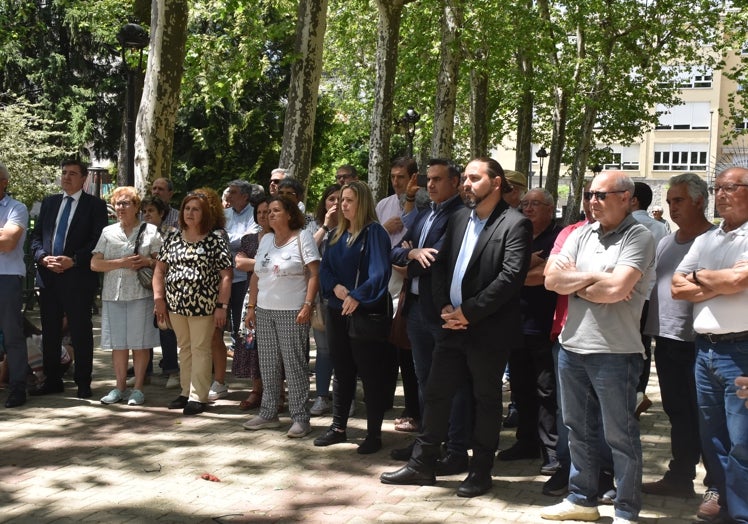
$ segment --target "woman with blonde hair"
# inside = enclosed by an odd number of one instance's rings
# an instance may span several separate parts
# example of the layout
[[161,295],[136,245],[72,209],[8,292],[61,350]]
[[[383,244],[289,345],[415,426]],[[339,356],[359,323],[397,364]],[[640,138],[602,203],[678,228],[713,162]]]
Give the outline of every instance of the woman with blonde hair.
[[[104,228],[92,255],[91,266],[92,271],[104,273],[102,293],[102,324],[101,343],[102,349],[111,351],[117,386],[101,399],[102,404],[112,404],[128,399],[128,405],[140,405],[144,403],[143,387],[146,371],[150,358],[150,349],[159,343],[158,330],[153,326],[152,315],[153,291],[143,286],[138,279],[138,269],[155,266],[155,258],[162,244],[161,235],[156,227],[138,220],[141,200],[135,188],[127,186],[115,189],[111,197],[111,203],[114,207],[118,222]],[[127,370],[130,350],[132,350],[135,375],[134,387],[128,398],[126,391]]]
[[388,387],[394,356],[392,346],[384,341],[350,337],[348,330],[348,317],[361,308],[371,312],[392,300],[387,291],[391,272],[389,234],[376,220],[374,201],[368,186],[362,181],[353,181],[342,187],[338,215],[337,228],[331,232],[324,253],[320,269],[322,296],[327,301],[326,330],[334,372],[333,423],[326,433],[314,441],[314,446],[326,446],[346,441],[346,429],[350,406],[354,396],[357,374],[362,379],[367,409],[367,435],[356,451],[361,454],[376,453],[381,447],[381,426],[387,406]]
[[204,411],[211,383],[211,339],[216,328],[221,328],[225,325],[232,277],[232,262],[225,235],[215,227],[221,223],[222,213],[217,212],[212,202],[221,200],[212,189],[202,188],[187,194],[180,208],[179,221],[181,230],[168,235],[158,257],[154,277],[155,314],[159,323],[169,320],[176,334],[179,347],[181,394],[169,404],[169,409],[182,409],[185,415],[195,415]]

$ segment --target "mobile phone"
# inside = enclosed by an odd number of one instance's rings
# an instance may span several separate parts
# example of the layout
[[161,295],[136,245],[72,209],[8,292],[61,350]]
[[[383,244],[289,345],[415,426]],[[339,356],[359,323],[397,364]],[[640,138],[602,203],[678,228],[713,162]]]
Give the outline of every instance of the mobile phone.
[[419,174],[417,177],[417,185],[420,187],[427,187],[427,181],[428,183],[427,177],[428,176]]

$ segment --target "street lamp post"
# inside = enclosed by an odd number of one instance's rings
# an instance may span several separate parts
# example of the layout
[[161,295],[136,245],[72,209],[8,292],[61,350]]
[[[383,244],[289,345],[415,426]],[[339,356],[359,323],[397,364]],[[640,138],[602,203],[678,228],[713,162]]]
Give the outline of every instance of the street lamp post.
[[548,155],[548,154],[544,147],[540,146],[542,147],[535,153],[539,161],[539,186],[537,187],[543,188],[543,172],[544,160]]
[[416,124],[420,119],[420,115],[411,106],[400,119],[398,122],[402,127],[404,129],[407,146],[407,154],[411,159],[413,156],[413,144],[416,128]]
[[[121,48],[122,61],[127,73],[126,120],[126,184],[134,187],[134,157],[136,104],[135,100],[137,76],[140,72],[142,67],[143,49],[149,44],[149,37],[147,31],[139,25],[134,23],[128,23],[122,27],[116,36]],[[126,50],[139,51],[138,68],[128,66]]]

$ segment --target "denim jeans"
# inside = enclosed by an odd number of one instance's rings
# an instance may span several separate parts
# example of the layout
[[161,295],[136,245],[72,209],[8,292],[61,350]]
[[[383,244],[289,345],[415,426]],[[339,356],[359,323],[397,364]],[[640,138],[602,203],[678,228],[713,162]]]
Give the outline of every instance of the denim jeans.
[[326,332],[313,329],[313,334],[317,348],[316,355],[315,374],[316,396],[330,397],[330,385],[332,377],[333,368]]
[[[643,360],[641,354],[619,354],[599,353],[582,355],[568,351],[562,346],[558,360],[563,418],[569,430],[569,444],[571,463],[568,500],[573,503],[590,507],[597,506],[598,481],[601,464],[601,455],[599,434],[601,429],[612,452],[617,496],[615,500],[615,516],[636,521],[641,507],[642,453],[638,421],[635,417],[636,399],[636,387],[642,370]],[[600,428],[600,413],[602,417],[602,428]]]
[[748,429],[748,409],[736,395],[735,377],[748,374],[748,340],[712,343],[702,336],[696,336],[697,353],[695,373],[702,451],[709,468],[710,477],[720,494],[720,503],[735,522],[748,523]]
[[[418,385],[418,392],[421,415],[424,410],[424,397],[427,383],[431,368],[437,332],[442,329],[439,325],[426,321],[423,317],[420,306],[413,300],[407,312],[407,327],[408,337],[411,342],[412,354]],[[472,386],[468,383],[459,388],[452,402],[449,423],[448,439],[446,446],[449,451],[461,455],[466,455],[472,430],[473,407],[472,394]]]

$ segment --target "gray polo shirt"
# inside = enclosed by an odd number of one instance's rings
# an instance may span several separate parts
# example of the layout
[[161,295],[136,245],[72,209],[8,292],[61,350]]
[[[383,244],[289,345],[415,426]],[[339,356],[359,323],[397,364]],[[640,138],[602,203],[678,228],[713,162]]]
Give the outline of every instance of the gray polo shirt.
[[609,304],[598,304],[580,298],[575,294],[570,295],[567,321],[560,336],[560,341],[566,350],[581,354],[604,353],[620,354],[645,353],[640,336],[640,321],[643,305],[646,299],[647,285],[654,269],[655,245],[652,233],[629,214],[615,230],[603,233],[598,222],[574,230],[562,247],[560,255],[575,263],[577,270],[581,272],[611,272],[618,266],[628,266],[636,269],[643,274],[634,287],[631,299]]

